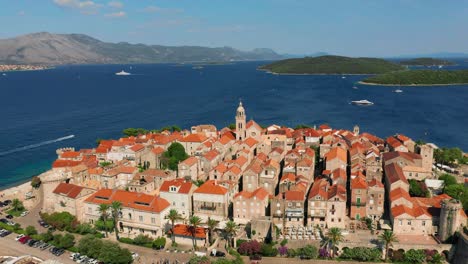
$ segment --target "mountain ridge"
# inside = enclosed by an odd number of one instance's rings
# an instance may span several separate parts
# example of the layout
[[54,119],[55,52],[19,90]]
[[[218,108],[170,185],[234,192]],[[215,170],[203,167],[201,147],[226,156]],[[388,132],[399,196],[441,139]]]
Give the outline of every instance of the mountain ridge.
[[116,64],[139,63],[170,63],[193,62],[214,62],[265,60],[276,60],[286,58],[269,48],[257,48],[250,51],[243,51],[230,47],[177,46],[134,44],[126,42],[111,43],[103,41],[85,34],[55,34],[47,32],[38,32],[7,39],[0,39],[0,63],[9,64],[34,64],[53,65],[76,64]]

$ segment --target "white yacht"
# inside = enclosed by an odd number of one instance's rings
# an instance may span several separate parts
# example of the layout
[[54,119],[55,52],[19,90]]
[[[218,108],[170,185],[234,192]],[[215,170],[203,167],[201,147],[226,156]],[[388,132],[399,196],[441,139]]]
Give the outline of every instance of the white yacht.
[[357,105],[362,105],[364,106],[373,105],[374,103],[367,100],[358,100],[356,101],[351,101],[352,104]]
[[393,91],[396,93],[401,93],[404,91],[400,89],[397,89]]
[[354,89],[358,89],[358,87],[356,86],[351,87]]
[[131,75],[130,73],[126,72],[123,70],[114,74],[117,75],[124,76]]

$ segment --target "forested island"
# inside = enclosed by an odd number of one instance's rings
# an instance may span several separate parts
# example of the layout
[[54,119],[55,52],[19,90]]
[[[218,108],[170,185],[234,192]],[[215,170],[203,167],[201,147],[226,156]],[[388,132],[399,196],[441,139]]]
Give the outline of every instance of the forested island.
[[446,66],[450,65],[454,65],[455,63],[445,60],[430,58],[416,58],[412,59],[400,61],[400,64],[404,65],[415,66],[426,66],[441,65]]
[[406,71],[402,71],[392,72],[384,74],[373,76],[363,80],[359,83],[365,84],[388,85],[418,85],[422,86],[429,85],[447,85],[464,84],[468,84],[468,70],[455,70],[451,71],[443,70],[408,70]]
[[264,65],[259,67],[260,70],[265,70],[273,73],[284,74],[379,74],[402,70],[405,68],[401,65],[381,59],[375,58],[354,58],[339,56],[325,55],[327,56],[313,57],[308,57],[296,59],[289,59],[277,61],[270,64]]

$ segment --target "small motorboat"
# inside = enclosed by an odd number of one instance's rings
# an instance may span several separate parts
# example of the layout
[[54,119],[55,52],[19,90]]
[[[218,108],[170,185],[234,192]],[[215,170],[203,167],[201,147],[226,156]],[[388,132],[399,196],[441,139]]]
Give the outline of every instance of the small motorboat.
[[115,73],[115,75],[124,76],[131,75],[131,73],[125,72],[123,69],[122,71]]
[[356,101],[351,101],[351,103],[355,105],[359,105],[366,106],[373,105],[374,103],[367,100],[358,100]]
[[397,89],[392,92],[398,93],[402,93],[404,91],[400,89]]
[[354,89],[358,89],[358,87],[356,86],[351,87]]

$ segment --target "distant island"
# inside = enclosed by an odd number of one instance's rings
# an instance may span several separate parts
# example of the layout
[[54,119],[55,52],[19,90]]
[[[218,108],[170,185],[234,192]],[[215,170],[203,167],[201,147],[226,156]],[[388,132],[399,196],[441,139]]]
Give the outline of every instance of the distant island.
[[444,65],[442,66],[454,65],[455,63],[446,60],[431,58],[415,58],[413,59],[412,59],[400,61],[400,64],[404,65],[415,66],[425,66]]
[[339,56],[325,55],[327,56],[313,57],[308,57],[296,59],[287,59],[278,61],[259,67],[260,70],[265,70],[273,73],[282,74],[380,74],[395,71],[404,70],[404,66],[381,59],[375,58],[354,58]]
[[0,39],[0,64],[58,65],[71,64],[125,64],[158,63],[203,62],[259,61],[264,60],[276,60],[286,58],[270,49],[264,48],[258,48],[248,51],[243,51],[229,47],[175,46],[136,44],[125,42],[114,43],[104,42],[89,36],[81,34],[53,34],[45,32],[39,32],[8,39]]
[[468,70],[455,70],[451,71],[445,70],[409,70],[407,71],[402,71],[392,72],[384,74],[373,76],[363,80],[359,83],[364,84],[387,85],[393,86],[402,85],[428,86],[437,85],[445,85],[468,84]]
[[48,69],[51,68],[47,66],[35,65],[14,65],[4,64],[0,64],[0,72],[17,71],[24,71],[41,70]]

